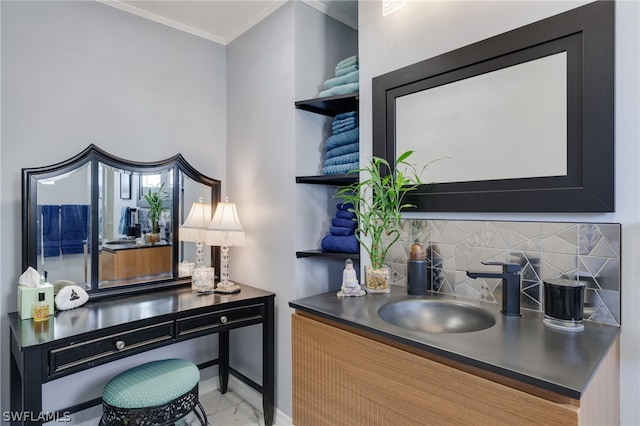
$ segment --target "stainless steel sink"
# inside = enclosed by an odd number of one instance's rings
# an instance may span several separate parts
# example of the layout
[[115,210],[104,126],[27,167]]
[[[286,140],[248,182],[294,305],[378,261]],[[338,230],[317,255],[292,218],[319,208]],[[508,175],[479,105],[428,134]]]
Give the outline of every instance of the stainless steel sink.
[[379,317],[388,324],[408,330],[430,333],[460,333],[477,331],[489,328],[496,323],[494,315],[488,310],[455,301],[431,300],[404,300],[389,303],[380,307],[378,311]]

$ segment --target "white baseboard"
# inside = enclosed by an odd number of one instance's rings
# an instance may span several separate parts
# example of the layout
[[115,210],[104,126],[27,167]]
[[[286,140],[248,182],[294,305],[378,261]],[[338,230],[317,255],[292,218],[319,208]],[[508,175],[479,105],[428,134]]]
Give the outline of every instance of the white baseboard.
[[[230,374],[229,381],[229,386],[235,393],[263,414],[262,405],[262,395],[246,384]],[[99,423],[101,412],[101,406],[97,406],[72,415],[71,421],[68,425],[85,426],[94,426]],[[199,394],[202,395],[219,390],[219,378],[217,376],[208,379],[202,380],[199,385]],[[274,415],[274,424],[278,426],[293,426],[291,418],[276,408]]]

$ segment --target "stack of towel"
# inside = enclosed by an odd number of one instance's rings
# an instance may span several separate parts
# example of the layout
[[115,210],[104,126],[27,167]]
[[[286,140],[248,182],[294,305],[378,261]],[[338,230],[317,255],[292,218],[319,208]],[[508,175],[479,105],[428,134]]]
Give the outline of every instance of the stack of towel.
[[357,225],[355,213],[347,211],[354,208],[353,204],[349,203],[340,203],[337,206],[336,218],[332,218],[332,224],[328,235],[323,238],[321,242],[321,248],[326,251],[348,253],[358,253],[359,249],[359,244],[355,236],[355,232]]
[[334,118],[332,125],[332,136],[328,137],[325,143],[325,148],[326,152],[324,165],[322,173],[325,175],[344,175],[351,171],[359,169],[359,134],[358,113],[356,111],[339,114]]
[[358,55],[341,60],[335,67],[335,78],[332,78],[324,82],[323,86],[324,90],[319,93],[318,97],[323,97],[354,93],[359,91],[359,66]]

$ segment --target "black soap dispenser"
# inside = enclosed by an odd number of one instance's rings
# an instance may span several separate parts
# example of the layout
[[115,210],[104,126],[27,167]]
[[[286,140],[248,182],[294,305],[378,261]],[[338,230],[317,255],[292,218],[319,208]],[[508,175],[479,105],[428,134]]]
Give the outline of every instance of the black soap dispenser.
[[426,258],[426,253],[422,246],[418,243],[414,243],[411,247],[409,260],[407,262],[407,293],[413,295],[424,295],[427,293],[428,275],[428,266]]

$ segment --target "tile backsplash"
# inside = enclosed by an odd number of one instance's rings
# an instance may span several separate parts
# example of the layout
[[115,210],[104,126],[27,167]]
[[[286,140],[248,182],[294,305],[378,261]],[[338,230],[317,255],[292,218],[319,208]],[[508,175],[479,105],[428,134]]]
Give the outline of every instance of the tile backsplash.
[[521,308],[543,311],[543,281],[552,278],[571,278],[585,282],[585,306],[583,316],[585,320],[620,326],[620,224],[609,223],[512,222],[506,221],[411,220],[402,220],[402,232],[400,238],[387,255],[386,264],[391,267],[393,284],[406,286],[406,262],[413,242],[419,242],[426,248],[430,246],[434,290],[460,297],[501,304],[501,279],[472,279],[467,277],[466,271],[499,271],[496,266],[483,266],[481,261],[490,261],[518,263],[522,266]]

